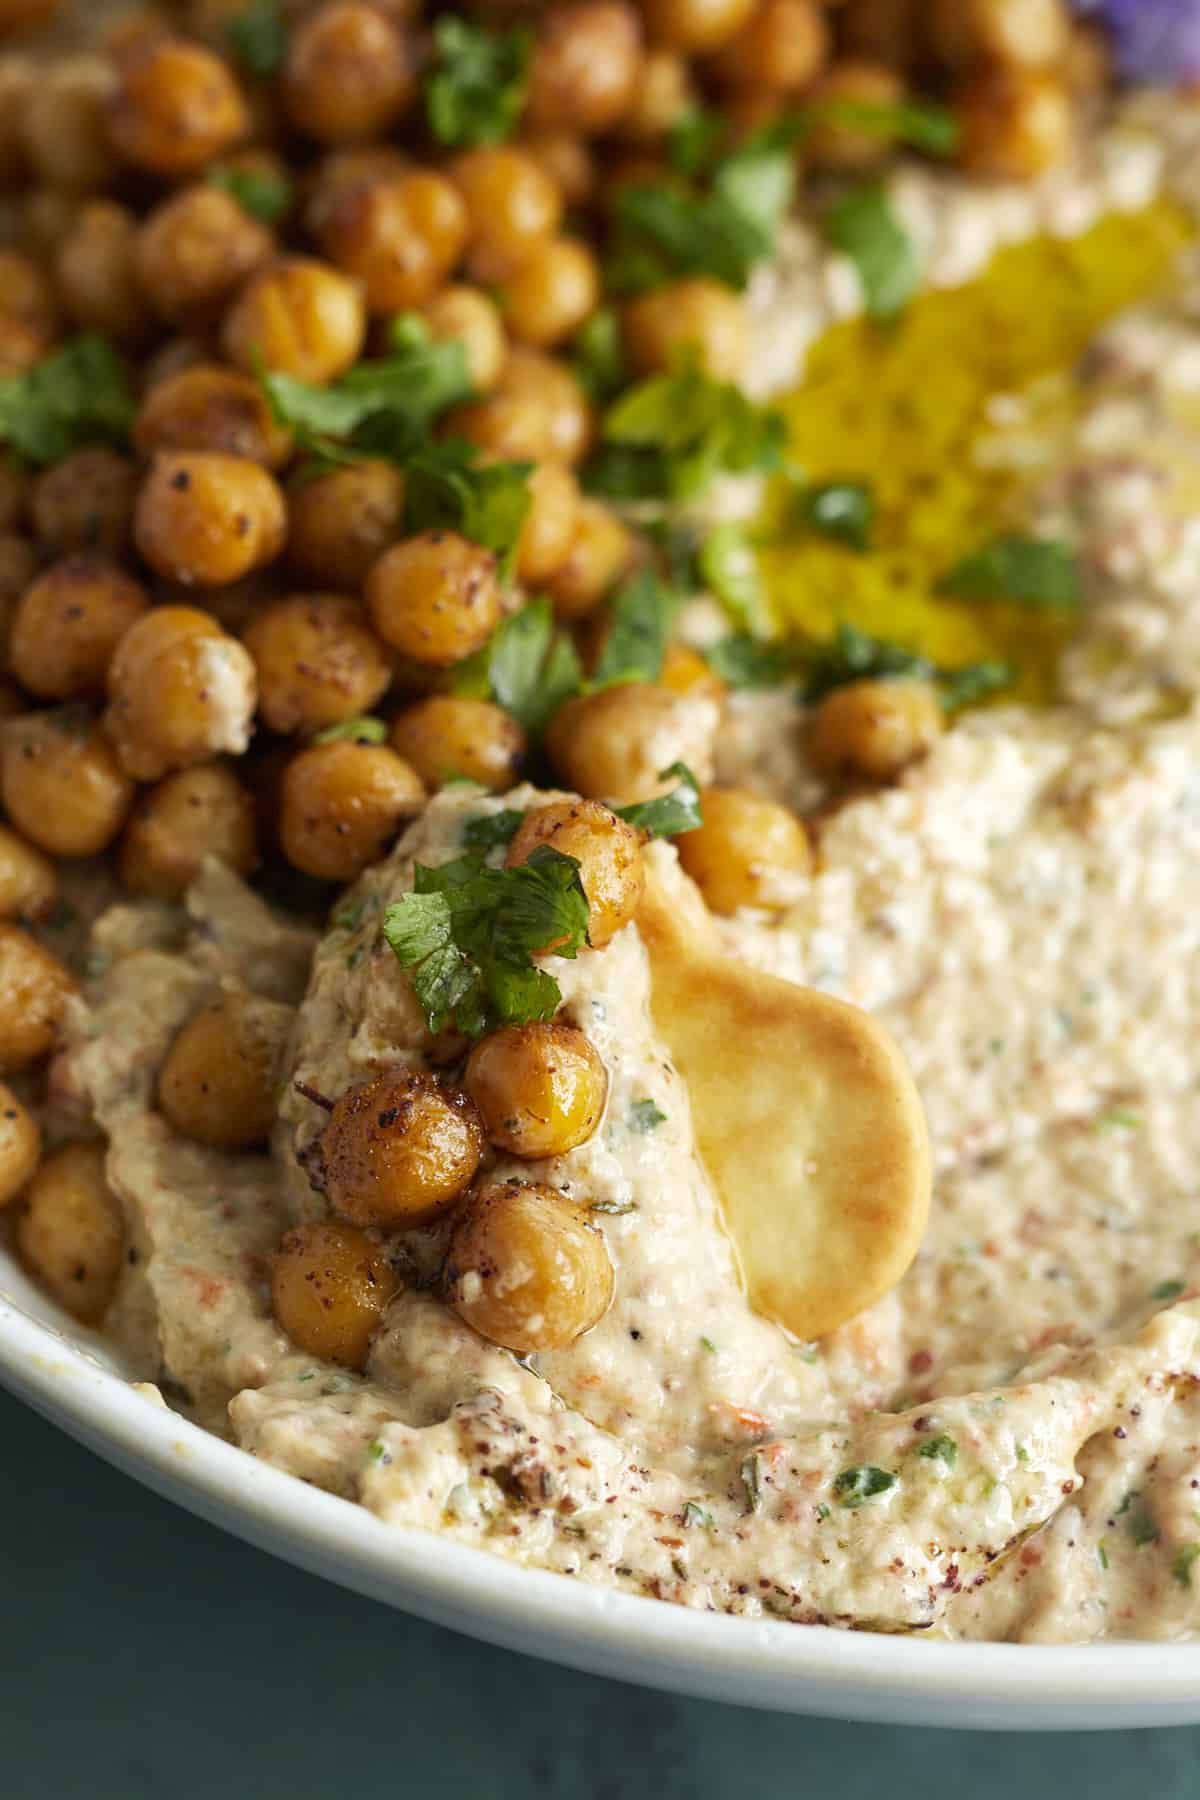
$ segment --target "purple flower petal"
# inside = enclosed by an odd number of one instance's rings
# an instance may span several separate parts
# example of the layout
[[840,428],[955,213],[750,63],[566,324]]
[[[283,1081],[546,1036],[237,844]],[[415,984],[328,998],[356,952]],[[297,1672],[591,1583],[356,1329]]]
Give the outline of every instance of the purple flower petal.
[[1075,0],[1077,12],[1099,18],[1109,27],[1114,39],[1118,69],[1129,79],[1163,83],[1183,82],[1200,78],[1200,0]]

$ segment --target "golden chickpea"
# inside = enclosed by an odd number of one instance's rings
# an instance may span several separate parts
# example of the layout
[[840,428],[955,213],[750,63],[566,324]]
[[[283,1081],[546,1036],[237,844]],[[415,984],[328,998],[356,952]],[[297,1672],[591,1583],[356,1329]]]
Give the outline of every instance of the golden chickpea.
[[377,7],[352,0],[333,0],[302,21],[291,37],[283,77],[284,102],[292,125],[308,135],[329,144],[353,143],[386,137],[409,106],[416,91],[414,60],[406,38]]
[[251,119],[228,64],[200,45],[165,36],[150,39],[121,63],[119,88],[111,103],[109,125],[113,145],[123,159],[162,177],[180,177],[195,173],[246,135]]
[[488,284],[507,280],[538,245],[556,233],[562,218],[562,195],[537,160],[515,147],[495,146],[471,150],[455,158],[450,170],[465,200],[470,242],[468,265],[472,279]]
[[976,75],[955,97],[955,110],[960,126],[959,163],[971,175],[1009,181],[1028,181],[1061,161],[1070,149],[1074,133],[1074,114],[1071,96],[1060,73],[993,68]]
[[30,367],[47,353],[57,336],[59,317],[58,301],[49,275],[34,258],[16,250],[0,250],[0,321],[4,330],[0,338],[0,358],[4,373],[18,373]]
[[447,695],[432,695],[403,710],[393,722],[389,740],[393,748],[414,768],[429,791],[435,790],[454,777],[463,777],[491,790],[502,790],[512,785],[528,748],[525,734],[517,720],[498,706],[481,700]]
[[242,754],[249,743],[256,701],[254,663],[244,646],[223,631],[211,614],[183,606],[158,606],[143,616],[121,639],[109,668],[107,726],[121,767],[138,781],[156,781],[171,771],[205,762],[222,753]]
[[57,1043],[66,1006],[77,985],[63,964],[18,925],[0,922],[0,1070],[6,1073],[25,1068],[50,1052]]
[[659,679],[660,685],[676,693],[706,698],[718,703],[723,702],[727,694],[726,684],[711,668],[699,652],[687,645],[677,641],[667,646]]
[[[201,872],[206,859],[213,856],[240,875],[249,875],[258,863],[256,810],[253,798],[229,765],[217,762],[180,770],[142,792],[121,840],[119,865],[122,883],[129,892],[168,899],[179,898]],[[3,893],[3,858],[0,844],[0,897]]]
[[345,466],[300,482],[289,491],[288,558],[293,568],[305,579],[359,589],[373,563],[400,534],[404,510],[404,479],[394,464],[380,460]]
[[519,582],[528,587],[537,587],[554,575],[566,562],[575,541],[582,503],[578,482],[569,468],[557,462],[543,462],[534,469],[528,479],[530,506],[517,544],[516,571]]
[[619,122],[619,130],[623,139],[638,145],[656,145],[680,119],[697,105],[697,96],[687,60],[673,51],[661,48],[652,48],[642,58],[629,100]]
[[278,260],[251,277],[226,314],[222,332],[223,347],[231,362],[253,375],[261,362],[269,370],[288,374],[309,383],[322,384],[335,380],[359,358],[366,333],[366,313],[360,286],[324,262],[297,256]]
[[95,1143],[72,1143],[56,1151],[41,1164],[30,1185],[27,1204],[16,1220],[16,1244],[24,1262],[68,1313],[85,1323],[98,1324],[114,1298],[124,1256],[125,1236],[123,1214],[105,1179],[105,1146]]
[[625,306],[623,335],[628,358],[639,373],[648,374],[669,370],[683,350],[693,352],[704,371],[718,381],[737,382],[744,373],[748,350],[748,331],[742,297],[722,283],[707,276],[683,279],[649,291]]
[[826,104],[834,110],[838,105],[892,108],[903,100],[906,91],[902,77],[885,65],[847,59],[835,62],[809,92],[820,121],[808,135],[805,145],[813,163],[822,168],[851,170],[871,167],[888,157],[894,145],[887,132],[874,126],[868,128],[833,117],[820,118],[820,107]]
[[355,599],[329,594],[285,597],[255,615],[243,637],[257,671],[260,712],[272,731],[314,733],[336,723],[368,712],[390,685],[393,669],[383,646],[373,633],[363,609]]
[[108,130],[108,112],[113,90],[112,70],[106,60],[98,57],[76,57],[42,65],[35,95],[23,111],[20,123],[22,146],[36,179],[52,188],[83,193],[97,191],[109,185],[117,172]]
[[578,503],[574,531],[568,553],[545,584],[557,614],[563,619],[576,620],[592,612],[623,576],[630,565],[634,542],[628,529],[612,507],[585,495]]
[[382,145],[332,151],[323,156],[305,178],[304,223],[309,235],[319,241],[329,218],[336,212],[346,194],[359,187],[379,179],[390,180],[411,171],[412,160],[398,149]]
[[698,885],[711,911],[729,915],[746,906],[782,911],[794,902],[811,867],[810,845],[802,823],[788,809],[747,790],[710,788],[702,792],[703,825],[676,838],[681,865]]
[[588,940],[593,948],[602,949],[635,916],[644,886],[641,833],[595,800],[574,800],[549,803],[527,812],[512,841],[505,861],[510,868],[523,864],[540,844],[578,861],[581,881],[589,903]]
[[599,1322],[611,1303],[615,1278],[605,1239],[584,1208],[549,1185],[512,1180],[485,1187],[468,1202],[455,1226],[447,1252],[445,1275],[447,1302],[479,1335],[520,1355],[566,1348]]
[[608,1077],[602,1058],[588,1038],[574,1026],[554,1020],[504,1026],[479,1041],[470,1052],[463,1081],[483,1119],[490,1143],[526,1160],[563,1155],[591,1139],[601,1122],[607,1097]]
[[591,443],[594,420],[589,402],[575,375],[565,364],[539,351],[517,347],[510,352],[499,381],[489,395],[453,410],[445,423],[449,435],[466,439],[488,455],[507,460],[557,460],[573,465],[582,460]]
[[59,247],[56,262],[57,286],[67,311],[75,324],[126,342],[136,341],[146,330],[147,312],[136,268],[135,251],[138,229],[134,215],[126,208],[105,200],[94,200],[80,210],[74,229]]
[[164,320],[201,327],[213,320],[248,276],[275,254],[275,236],[265,225],[248,215],[230,193],[212,184],[198,184],[171,196],[151,212],[138,231],[135,252],[137,276],[150,306]]
[[928,752],[944,729],[944,716],[936,691],[927,683],[915,680],[863,680],[833,690],[818,703],[809,722],[808,753],[820,772],[832,778],[886,782],[894,779],[912,762]]
[[214,364],[197,364],[156,382],[141,404],[134,430],[134,443],[142,456],[152,457],[159,451],[208,451],[258,462],[276,471],[289,461],[293,447],[291,432],[276,422],[259,383],[245,374]]
[[9,828],[0,825],[0,918],[39,922],[51,912],[58,898],[58,878],[55,864],[46,855]]
[[449,668],[482,648],[501,619],[502,601],[494,555],[453,531],[433,529],[404,540],[387,550],[372,567],[366,581],[366,603],[378,634],[388,644],[419,663]]
[[701,54],[718,49],[736,35],[748,22],[754,13],[757,0],[645,0],[644,10],[652,39],[685,54]]
[[548,239],[535,246],[503,288],[504,319],[515,339],[542,348],[554,347],[569,337],[596,308],[600,298],[600,275],[595,256],[588,247],[576,239],[563,237]]
[[502,316],[494,301],[479,289],[463,284],[445,287],[424,309],[423,315],[434,341],[455,340],[462,343],[471,386],[477,394],[488,393],[499,380],[507,353],[507,344]]
[[541,22],[530,70],[526,115],[536,130],[569,130],[586,136],[609,130],[627,112],[635,91],[641,58],[641,25],[636,7],[621,0],[578,0],[549,11]]
[[287,1036],[288,1014],[284,1009],[246,994],[230,993],[195,1014],[175,1037],[160,1068],[157,1086],[158,1108],[175,1131],[192,1140],[226,1152],[247,1151],[265,1142],[274,1123],[277,1076]]
[[161,576],[188,585],[217,586],[232,583],[275,559],[286,538],[286,510],[283,495],[272,475],[258,463],[244,457],[198,452],[161,452],[154,458],[138,497],[134,526],[136,544],[145,561]]
[[41,1159],[41,1133],[35,1120],[8,1086],[0,1082],[0,1211],[8,1206],[27,1184],[35,1172]]
[[290,863],[305,873],[327,881],[344,883],[355,879],[382,856],[405,823],[421,810],[425,797],[421,781],[412,767],[387,746],[337,740],[303,749],[288,762],[281,782],[278,825],[282,850]]
[[445,177],[431,170],[413,169],[397,176],[372,178],[347,189],[329,209],[320,234],[322,251],[346,274],[361,283],[370,311],[383,314],[421,306],[430,301],[457,265],[467,244],[468,213],[457,187]]
[[1061,0],[929,0],[924,25],[927,41],[936,58],[956,73],[976,64],[997,64],[1018,69],[1048,68],[1061,62],[1067,54],[1069,39],[1069,16]]
[[58,189],[40,186],[25,195],[21,213],[21,237],[38,255],[53,257],[73,228],[81,206],[80,196]]
[[703,781],[711,761],[712,719],[707,708],[693,698],[647,682],[615,685],[565,703],[552,718],[546,738],[547,750],[566,785],[586,796],[625,804],[665,791],[660,772],[683,760]]
[[735,36],[725,43],[713,61],[713,75],[724,84],[739,89],[793,94],[809,86],[819,74],[830,51],[830,32],[824,11],[814,0],[760,0],[757,9]]
[[0,793],[9,819],[25,838],[52,855],[71,858],[98,855],[118,836],[132,805],[134,787],[117,762],[112,746],[98,724],[77,707],[21,716],[5,722],[0,748]]
[[285,1235],[273,1264],[271,1282],[272,1308],[277,1324],[300,1350],[360,1372],[366,1366],[372,1338],[402,1283],[382,1248],[363,1231],[334,1220],[304,1224]]
[[13,533],[0,533],[0,667],[7,667],[7,647],[13,613],[18,600],[37,575],[39,562],[32,545],[24,538]]
[[13,618],[8,655],[13,674],[30,692],[42,698],[63,700],[103,693],[109,664],[123,635],[146,608],[149,601],[143,586],[103,552],[77,552],[51,565],[24,593]]
[[848,57],[884,64],[905,73],[913,70],[923,53],[926,0],[844,0],[838,19],[839,41]]
[[30,509],[33,526],[45,552],[58,556],[72,550],[96,549],[116,554],[127,546],[131,533],[138,479],[135,463],[114,451],[96,445],[76,451],[38,476],[32,488]]
[[564,203],[572,209],[581,209],[591,204],[596,192],[596,163],[591,149],[586,141],[568,130],[558,132],[531,132],[523,134],[517,147],[535,161],[562,196]]
[[474,1102],[462,1091],[449,1089],[427,1074],[405,1069],[386,1072],[342,1095],[334,1107],[321,1141],[326,1192],[333,1209],[358,1225],[407,1230],[429,1223],[453,1206],[474,1178],[485,1148],[484,1126]]

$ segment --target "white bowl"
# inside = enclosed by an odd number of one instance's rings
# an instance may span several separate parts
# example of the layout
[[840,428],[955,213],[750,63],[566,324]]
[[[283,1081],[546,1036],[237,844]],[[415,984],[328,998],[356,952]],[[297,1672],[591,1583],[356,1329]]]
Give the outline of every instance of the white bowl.
[[559,1575],[532,1571],[437,1537],[385,1527],[364,1510],[307,1486],[189,1424],[131,1389],[104,1340],[58,1313],[0,1250],[0,1382],[126,1474],[209,1521],[318,1575],[471,1636],[593,1672],[712,1699],[784,1711],[893,1723],[1020,1729],[1093,1729],[1200,1723],[1200,1645],[1111,1644],[1076,1647],[949,1644],[707,1614],[601,1590]]

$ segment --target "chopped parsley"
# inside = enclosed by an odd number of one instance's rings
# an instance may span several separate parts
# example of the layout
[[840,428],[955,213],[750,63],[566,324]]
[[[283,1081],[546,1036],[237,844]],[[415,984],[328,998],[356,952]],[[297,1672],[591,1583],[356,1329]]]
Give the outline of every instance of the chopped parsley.
[[730,686],[736,688],[763,688],[781,685],[795,669],[795,654],[779,642],[765,641],[745,632],[734,632],[705,648],[703,654],[711,669]]
[[1058,540],[1030,538],[1018,535],[1001,535],[961,560],[939,583],[939,592],[965,599],[1010,601],[1048,611],[1067,611],[1076,607],[1082,597],[1078,564],[1068,546]]
[[607,1215],[624,1216],[638,1210],[637,1203],[633,1201],[602,1200],[592,1201],[589,1206],[590,1211]]
[[830,96],[807,103],[801,115],[806,128],[828,124],[872,135],[940,157],[953,154],[959,140],[959,125],[952,112],[931,101],[872,102]]
[[875,513],[875,501],[872,489],[862,482],[837,481],[812,486],[803,492],[801,498],[803,516],[812,530],[856,550],[864,551],[869,548]]
[[581,689],[582,667],[570,636],[557,626],[548,600],[534,600],[502,622],[482,651],[459,666],[455,673],[454,692],[475,697],[490,698],[514,715],[529,734],[536,737],[559,706]]
[[405,462],[405,530],[413,533],[436,528],[451,528],[496,554],[504,565],[511,561],[532,502],[528,479],[533,467],[532,463],[509,461],[483,462],[474,447],[458,440],[428,444]]
[[919,1456],[924,1459],[940,1461],[948,1468],[952,1468],[956,1465],[958,1449],[956,1441],[947,1434],[940,1434],[921,1443],[918,1450]]
[[707,1352],[713,1354],[717,1353],[717,1347],[714,1341],[706,1336],[701,1336],[700,1341],[701,1347]]
[[679,604],[679,596],[660,581],[653,571],[643,570],[622,585],[609,604],[611,624],[593,674],[593,686],[602,687],[636,681],[654,682],[660,677],[671,629]]
[[1121,1130],[1135,1130],[1140,1128],[1144,1122],[1142,1114],[1132,1109],[1120,1107],[1115,1107],[1097,1118],[1093,1128],[1098,1131]]
[[898,1479],[895,1474],[873,1465],[851,1466],[841,1472],[834,1481],[832,1491],[839,1504],[844,1508],[855,1509],[895,1487]]
[[367,1454],[371,1461],[381,1461],[386,1453],[386,1448],[382,1440],[374,1438],[368,1446]]
[[512,134],[525,100],[532,41],[528,30],[491,31],[445,13],[433,26],[433,56],[424,80],[426,115],[431,133],[440,143],[453,147],[471,147],[502,142]]
[[247,214],[267,225],[273,225],[287,214],[294,201],[294,185],[288,177],[267,169],[245,168],[211,169],[207,176],[208,183],[227,192]]
[[1200,1544],[1192,1542],[1181,1546],[1173,1558],[1171,1568],[1172,1576],[1178,1584],[1189,1589],[1192,1584],[1192,1565],[1200,1555]]
[[685,1527],[697,1526],[710,1530],[715,1529],[715,1524],[712,1514],[697,1502],[689,1500],[685,1504],[682,1517]]
[[347,741],[363,744],[382,744],[387,740],[388,730],[386,722],[374,716],[358,716],[332,724],[314,735],[312,742],[317,745],[340,741]]
[[649,378],[624,393],[603,417],[601,444],[585,469],[585,483],[593,491],[622,500],[687,500],[701,494],[718,474],[776,470],[781,464],[787,429],[781,413],[752,402],[736,384],[718,381],[701,370],[694,358],[685,360],[670,373]]
[[230,19],[225,26],[226,39],[235,58],[249,74],[263,78],[275,75],[283,66],[288,50],[288,33],[281,0],[251,0],[244,10]]
[[631,1103],[626,1116],[626,1125],[629,1130],[637,1134],[647,1134],[653,1131],[669,1117],[660,1109],[652,1098],[644,1098]]
[[761,1470],[757,1453],[751,1453],[741,1463],[739,1473],[747,1498],[747,1511],[756,1512],[760,1508],[762,1501],[762,1485]]
[[903,311],[918,290],[923,274],[915,243],[897,217],[884,188],[872,182],[851,190],[830,207],[823,218],[827,240],[854,263],[861,285],[865,309],[869,317],[882,321],[892,320]]
[[995,659],[984,659],[958,668],[939,672],[940,697],[943,708],[949,713],[981,701],[1012,686],[1016,678],[1016,672],[1011,664]]
[[510,844],[524,817],[522,812],[512,809],[503,809],[497,812],[479,816],[468,821],[463,830],[462,839],[463,846],[468,849],[485,853],[491,849]]
[[552,1018],[562,1001],[561,990],[551,974],[534,966],[533,957],[553,943],[556,954],[572,958],[586,941],[589,909],[576,860],[539,844],[527,861],[513,868],[494,870],[469,855],[434,868],[416,864],[413,890],[385,910],[383,934],[401,966],[408,971],[430,1030],[440,1031],[451,1018],[467,1036],[477,1036],[499,1025]]
[[126,445],[136,409],[122,363],[104,337],[87,332],[75,338],[24,373],[0,378],[0,439],[33,464],[44,466],[59,462],[79,447],[98,442]]
[[766,613],[766,596],[753,542],[745,527],[733,522],[727,522],[713,528],[705,537],[698,551],[698,572],[703,582],[710,588],[734,622],[745,629],[762,621]]
[[1152,1513],[1142,1498],[1140,1490],[1131,1490],[1125,1496],[1115,1516],[1126,1519],[1126,1528],[1136,1547],[1142,1547],[1158,1541],[1160,1532]]
[[1178,1279],[1169,1279],[1160,1282],[1151,1291],[1150,1297],[1154,1300],[1168,1302],[1177,1298],[1185,1292],[1187,1283]]
[[1012,684],[1016,673],[1009,665],[996,661],[983,661],[953,669],[941,669],[923,655],[874,637],[842,622],[831,639],[817,647],[807,658],[802,685],[802,696],[812,704],[836,688],[859,680],[903,678],[931,681],[937,685],[943,707],[949,712],[979,701]]
[[573,339],[572,365],[575,373],[594,405],[605,405],[615,397],[626,384],[627,374],[618,315],[612,307],[599,307],[588,319]]
[[696,829],[704,822],[698,783],[687,765],[677,762],[660,773],[660,779],[677,778],[677,786],[666,795],[614,809],[618,817],[653,837],[669,837]]

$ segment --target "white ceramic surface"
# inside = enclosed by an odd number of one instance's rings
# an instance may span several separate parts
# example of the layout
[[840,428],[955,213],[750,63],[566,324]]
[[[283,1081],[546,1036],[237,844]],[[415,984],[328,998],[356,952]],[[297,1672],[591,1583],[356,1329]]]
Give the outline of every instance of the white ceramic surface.
[[1068,1647],[945,1644],[711,1615],[599,1590],[557,1575],[530,1571],[445,1540],[386,1528],[360,1508],[310,1488],[199,1430],[130,1389],[101,1339],[64,1319],[0,1251],[0,1382],[101,1456],[167,1498],[263,1549],[363,1594],[488,1641],[593,1672],[714,1699],[786,1711],[895,1723],[1019,1729],[1111,1728],[1200,1722],[1200,1645],[1115,1645]]

